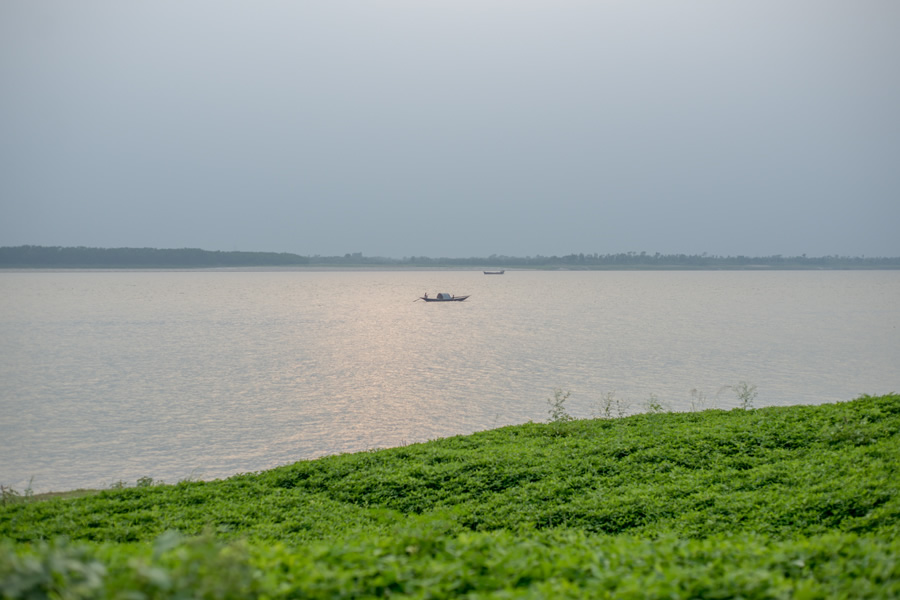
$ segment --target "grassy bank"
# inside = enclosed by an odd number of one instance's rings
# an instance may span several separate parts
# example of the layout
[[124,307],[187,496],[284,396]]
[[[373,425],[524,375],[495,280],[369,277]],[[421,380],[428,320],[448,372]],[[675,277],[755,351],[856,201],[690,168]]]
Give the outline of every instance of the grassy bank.
[[399,448],[329,457],[223,480],[117,489],[79,498],[8,502],[0,508],[0,579],[3,598],[26,598],[29,590],[73,589],[71,597],[102,598],[134,592],[134,597],[284,598],[305,597],[587,597],[900,597],[900,395],[890,395],[831,405],[634,416],[622,419],[565,421],[510,427]]

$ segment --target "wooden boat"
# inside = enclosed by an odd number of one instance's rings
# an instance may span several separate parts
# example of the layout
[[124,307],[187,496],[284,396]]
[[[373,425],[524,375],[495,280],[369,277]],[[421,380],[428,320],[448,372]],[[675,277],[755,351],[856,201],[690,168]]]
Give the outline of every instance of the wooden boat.
[[505,270],[500,270],[498,271],[483,271],[483,274],[488,275],[503,275],[505,272]]
[[470,296],[456,296],[446,293],[439,293],[434,297],[430,297],[426,294],[422,297],[418,298],[427,302],[444,302],[453,301],[460,302],[465,300]]

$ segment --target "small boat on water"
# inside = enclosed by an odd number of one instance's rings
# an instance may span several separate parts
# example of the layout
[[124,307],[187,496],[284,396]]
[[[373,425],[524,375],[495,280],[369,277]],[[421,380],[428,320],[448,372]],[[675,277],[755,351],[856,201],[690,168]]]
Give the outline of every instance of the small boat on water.
[[439,293],[434,297],[429,297],[427,293],[424,295],[425,296],[418,298],[427,302],[444,302],[453,301],[460,302],[465,300],[470,296],[455,296],[451,294],[445,293]]
[[503,275],[505,272],[505,270],[500,270],[498,271],[483,271],[483,274],[488,275]]

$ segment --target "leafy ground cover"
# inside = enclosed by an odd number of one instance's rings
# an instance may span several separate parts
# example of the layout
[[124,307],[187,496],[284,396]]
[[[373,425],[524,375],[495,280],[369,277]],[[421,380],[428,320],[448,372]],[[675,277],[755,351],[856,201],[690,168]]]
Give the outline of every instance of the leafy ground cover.
[[4,598],[59,597],[209,598],[514,597],[818,598],[837,597],[900,597],[900,394],[829,405],[640,415],[619,419],[566,420],[510,427],[397,448],[328,457],[212,482],[195,481],[110,490],[79,498],[8,502],[0,507],[0,593]]

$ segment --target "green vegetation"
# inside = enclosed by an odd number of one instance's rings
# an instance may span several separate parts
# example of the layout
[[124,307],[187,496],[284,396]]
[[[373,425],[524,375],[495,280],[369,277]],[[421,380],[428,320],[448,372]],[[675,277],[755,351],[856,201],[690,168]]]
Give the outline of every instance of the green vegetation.
[[[89,496],[43,500],[14,495],[0,509],[0,598],[368,598],[372,597],[469,598],[895,598],[900,590],[900,395],[869,397],[832,405],[752,409],[753,387],[738,386],[746,408],[685,413],[654,412],[622,418],[574,420],[566,415],[562,390],[548,401],[551,423],[521,425],[391,449],[327,457],[213,482],[191,481],[161,486],[144,477],[140,486],[106,490]],[[614,397],[600,409],[615,416]]]
[[671,254],[633,252],[610,254],[584,253],[555,256],[516,257],[492,255],[488,257],[457,258],[413,256],[400,259],[363,256],[362,252],[348,253],[342,256],[302,256],[286,253],[260,252],[227,252],[190,249],[115,248],[19,246],[15,247],[0,247],[0,268],[183,268],[305,266],[323,267],[420,268],[492,268],[629,270],[636,269],[657,270],[680,269],[686,270],[743,269],[900,269],[900,257],[858,257],[836,256],[810,257],[805,256],[787,257],[780,255],[762,257]]

